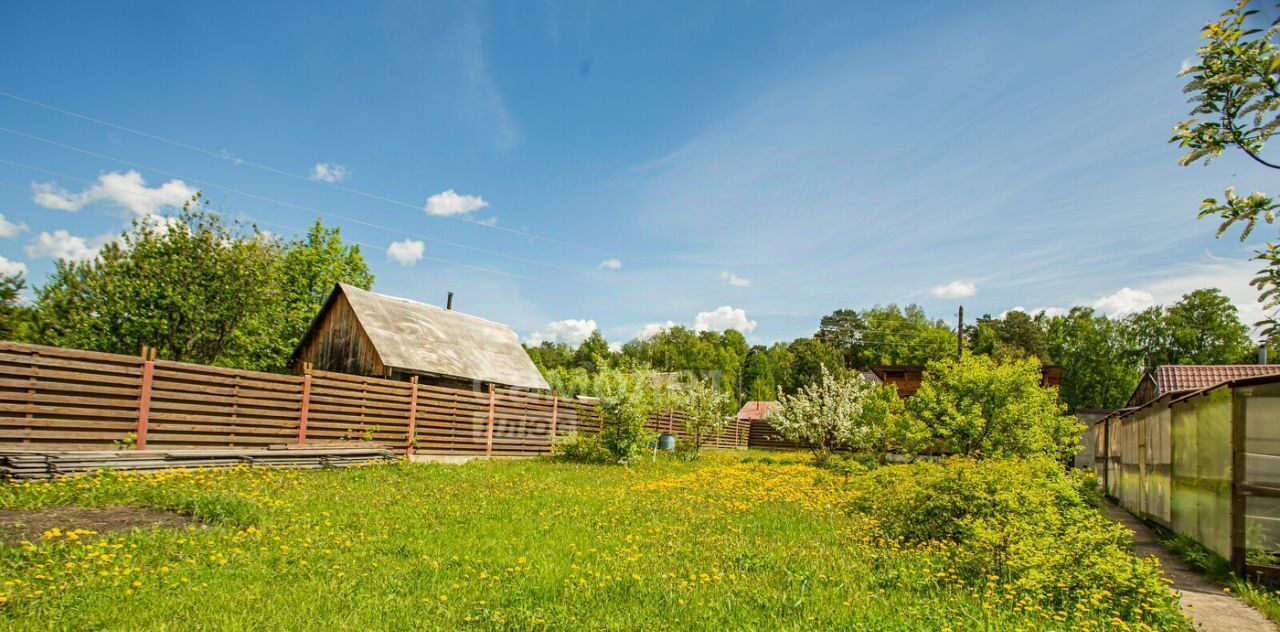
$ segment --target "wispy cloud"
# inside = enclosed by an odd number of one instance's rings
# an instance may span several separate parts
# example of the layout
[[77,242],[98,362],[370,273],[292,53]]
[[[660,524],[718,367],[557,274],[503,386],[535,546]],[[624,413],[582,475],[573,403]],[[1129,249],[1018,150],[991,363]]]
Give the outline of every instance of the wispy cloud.
[[603,261],[598,265],[598,269],[618,270],[622,268],[622,262],[616,258],[611,258]]
[[718,277],[720,281],[732,286],[743,287],[747,287],[751,285],[751,281],[748,279],[740,277],[728,271],[724,271]]
[[477,118],[476,123],[490,133],[494,148],[503,152],[515,149],[520,144],[520,134],[515,121],[509,110],[501,91],[491,72],[489,57],[485,41],[485,31],[479,9],[469,5],[464,11],[455,30],[455,45],[448,51],[455,57],[462,81],[462,89],[459,93],[467,110]]
[[328,183],[338,183],[346,180],[350,172],[344,165],[332,163],[317,163],[313,168],[310,178],[313,180]]
[[24,223],[17,223],[10,221],[2,214],[0,214],[0,238],[12,238],[28,230],[28,226]]
[[555,343],[564,343],[574,346],[578,345],[588,338],[598,327],[595,320],[585,319],[567,319],[550,322],[541,329],[530,334],[525,340],[526,344],[535,345],[540,344],[545,341]]

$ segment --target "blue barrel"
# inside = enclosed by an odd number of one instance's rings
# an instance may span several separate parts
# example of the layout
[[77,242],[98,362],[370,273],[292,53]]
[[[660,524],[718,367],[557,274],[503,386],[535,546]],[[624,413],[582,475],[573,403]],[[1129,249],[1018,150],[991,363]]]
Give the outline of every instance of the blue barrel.
[[661,450],[674,451],[676,446],[676,437],[669,433],[661,433],[658,438],[658,448]]

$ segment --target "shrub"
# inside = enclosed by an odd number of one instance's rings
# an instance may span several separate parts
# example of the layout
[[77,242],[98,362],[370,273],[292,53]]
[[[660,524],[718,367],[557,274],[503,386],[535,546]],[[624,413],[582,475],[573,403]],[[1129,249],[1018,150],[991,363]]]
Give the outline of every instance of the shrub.
[[1050,460],[976,460],[954,458],[942,462],[887,466],[851,480],[856,498],[848,507],[873,519],[886,537],[942,555],[950,567],[944,578],[969,587],[979,587],[1013,603],[1023,599],[1056,612],[1096,609],[1116,613],[1122,620],[1173,626],[1180,623],[1156,561],[1135,559],[1129,552],[1130,534],[1124,527],[1106,518],[1082,490],[1089,480],[1066,474]]
[[1068,414],[1055,389],[1043,387],[1040,363],[1034,358],[999,361],[987,356],[965,354],[962,358],[931,362],[926,370],[920,389],[906,404],[911,413],[930,429],[939,446],[945,453],[982,458],[1047,456],[1064,460],[1078,450],[1078,442],[1083,426],[1076,418]]
[[613,368],[604,368],[578,385],[583,391],[597,397],[596,409],[600,417],[600,431],[595,435],[580,433],[557,442],[557,452],[563,457],[576,460],[627,464],[638,459],[642,456],[652,437],[646,426],[655,413],[670,404],[669,390],[660,384],[652,372],[627,372]]

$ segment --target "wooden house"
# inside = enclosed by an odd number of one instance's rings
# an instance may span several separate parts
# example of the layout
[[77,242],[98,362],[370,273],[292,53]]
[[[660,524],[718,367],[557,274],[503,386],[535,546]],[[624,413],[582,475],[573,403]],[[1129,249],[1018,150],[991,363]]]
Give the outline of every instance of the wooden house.
[[[871,372],[880,379],[882,383],[896,385],[899,396],[906,398],[912,396],[919,390],[923,377],[927,365],[878,365],[870,367]],[[1056,387],[1060,385],[1063,368],[1057,365],[1044,365],[1041,370],[1042,374],[1042,386],[1049,387]]]
[[549,386],[521,345],[515,332],[505,325],[455,311],[401,298],[383,295],[344,284],[337,284],[291,357],[290,365],[298,374],[307,366],[317,370],[404,380],[416,375],[424,383],[479,389],[488,384],[529,389],[549,390]]
[[1211,387],[1227,381],[1280,373],[1280,364],[1239,364],[1235,365],[1161,365],[1143,376],[1126,405],[1128,407],[1140,407],[1167,394],[1187,393]]

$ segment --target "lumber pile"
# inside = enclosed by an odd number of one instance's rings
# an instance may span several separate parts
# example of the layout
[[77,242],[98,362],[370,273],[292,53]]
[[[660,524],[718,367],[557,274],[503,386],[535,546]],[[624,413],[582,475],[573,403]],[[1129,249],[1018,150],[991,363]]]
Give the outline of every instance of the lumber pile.
[[223,468],[241,465],[256,465],[298,469],[313,469],[350,466],[395,458],[396,453],[389,449],[374,447],[292,447],[276,449],[197,449],[175,450],[61,451],[0,451],[0,478],[17,480],[44,479],[87,473],[103,469],[134,471],[152,471],[187,468]]

